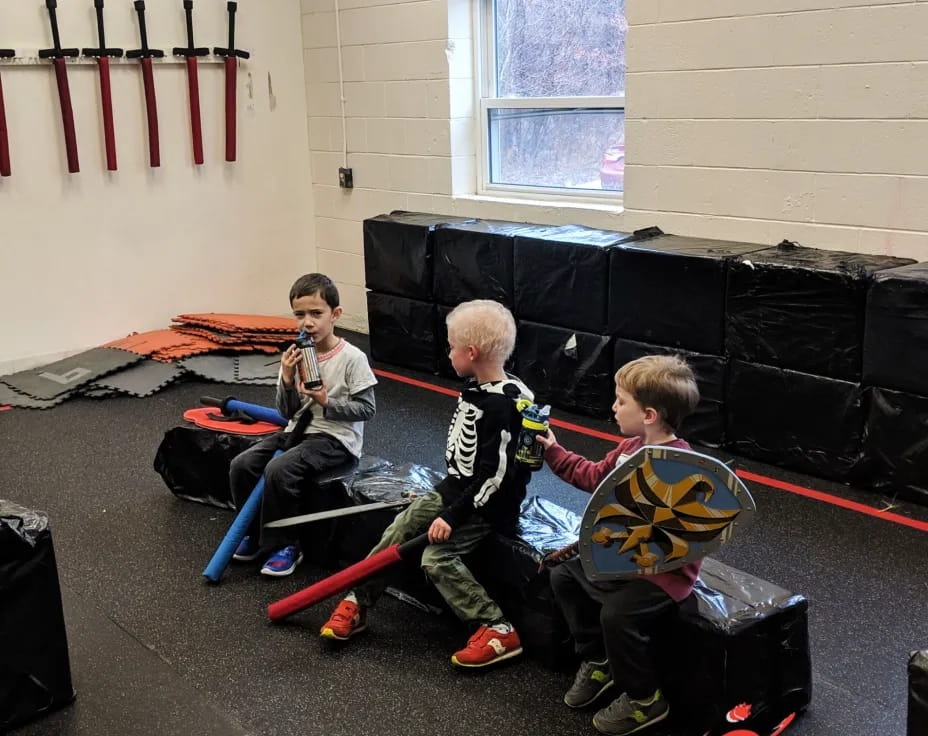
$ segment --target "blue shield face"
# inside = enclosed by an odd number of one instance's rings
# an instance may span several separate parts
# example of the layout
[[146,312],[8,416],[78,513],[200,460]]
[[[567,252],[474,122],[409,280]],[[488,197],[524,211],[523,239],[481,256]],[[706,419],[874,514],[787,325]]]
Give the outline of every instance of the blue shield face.
[[755,511],[754,502],[742,481],[724,464],[708,456],[688,450],[646,445],[605,478],[594,493],[584,513],[580,533],[580,555],[585,574],[592,581],[620,579],[669,571],[704,557],[727,542],[740,526],[746,523]]

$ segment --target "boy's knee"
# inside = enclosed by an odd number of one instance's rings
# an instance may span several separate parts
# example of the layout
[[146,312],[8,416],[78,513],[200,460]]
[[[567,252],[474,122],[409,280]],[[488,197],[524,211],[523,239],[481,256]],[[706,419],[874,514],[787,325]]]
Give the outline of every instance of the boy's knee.
[[438,571],[446,567],[456,557],[445,545],[437,544],[429,544],[423,552],[421,560],[420,566],[430,577]]
[[551,587],[556,595],[562,593],[566,592],[571,585],[573,579],[567,568],[563,565],[559,565],[550,569],[549,578]]

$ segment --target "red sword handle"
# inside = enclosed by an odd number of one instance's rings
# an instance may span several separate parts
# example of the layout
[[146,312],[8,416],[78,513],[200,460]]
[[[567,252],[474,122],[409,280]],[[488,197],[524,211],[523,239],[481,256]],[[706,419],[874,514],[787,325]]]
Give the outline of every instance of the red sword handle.
[[105,150],[108,171],[117,171],[117,161],[112,100],[109,59],[101,56],[98,61],[103,121]]
[[4,98],[3,97],[2,83],[0,83],[0,176],[7,177],[11,175],[8,134],[5,112]]
[[64,58],[53,59],[55,69],[65,142],[69,173],[76,173],[80,170],[79,165],[73,112],[67,75],[66,63]]
[[236,56],[225,56],[225,85],[226,141],[225,161],[230,162],[236,161],[236,100],[237,78],[237,61]]
[[143,57],[141,60],[147,116],[150,160],[150,167],[160,167],[160,147],[157,108],[152,62],[151,58]]
[[201,119],[198,80],[198,69],[196,57],[191,56],[186,59],[188,75],[189,101],[193,150],[195,164],[200,165],[204,163]]

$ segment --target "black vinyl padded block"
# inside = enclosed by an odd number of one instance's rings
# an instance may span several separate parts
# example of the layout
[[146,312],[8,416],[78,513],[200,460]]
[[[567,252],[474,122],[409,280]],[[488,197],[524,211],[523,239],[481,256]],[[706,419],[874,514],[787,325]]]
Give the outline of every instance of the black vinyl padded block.
[[866,295],[875,274],[884,269],[891,269],[913,261],[891,257],[815,249],[784,242],[778,246],[746,255],[729,265],[726,334],[726,348],[732,356],[743,360],[851,381],[860,381]]
[[371,353],[374,360],[433,373],[438,372],[438,351],[445,348],[438,343],[436,334],[437,326],[436,306],[432,303],[368,291],[367,296]]
[[667,235],[636,242],[626,243],[610,251],[609,331],[619,337],[718,355],[723,354],[725,289],[728,263],[733,258],[762,249],[760,245]]
[[27,509],[9,501],[0,500],[0,639],[0,734],[66,705],[74,699],[67,641],[55,554],[47,517],[43,512]]
[[634,239],[634,234],[598,230],[575,225],[540,228],[536,232],[516,236],[514,244],[515,317],[521,319],[605,335],[608,325],[609,271],[609,252],[615,245]]
[[438,303],[449,306],[476,299],[487,299],[498,301],[513,310],[514,302],[513,269],[514,240],[517,235],[535,233],[539,226],[484,220],[479,220],[472,223],[459,223],[442,226],[435,233],[434,296]]
[[370,289],[385,293],[428,301],[432,301],[434,240],[434,230],[444,223],[472,221],[464,218],[430,214],[395,211],[364,220],[363,227],[366,285]]
[[866,384],[904,391],[928,397],[928,263],[914,265],[883,271],[877,274],[868,294],[863,355],[863,379]]
[[519,322],[516,346],[516,374],[534,391],[536,400],[565,410],[598,417],[609,417],[614,399],[613,340],[609,337],[528,322]]
[[862,437],[864,418],[862,389],[859,384],[782,369],[733,360],[730,366],[728,395],[726,400],[728,448],[737,453],[773,464],[830,479],[845,480],[855,471],[862,455]]
[[891,494],[897,494],[928,506],[928,398],[877,387],[869,388],[869,407],[865,428],[864,451],[864,467],[861,476],[862,485]]

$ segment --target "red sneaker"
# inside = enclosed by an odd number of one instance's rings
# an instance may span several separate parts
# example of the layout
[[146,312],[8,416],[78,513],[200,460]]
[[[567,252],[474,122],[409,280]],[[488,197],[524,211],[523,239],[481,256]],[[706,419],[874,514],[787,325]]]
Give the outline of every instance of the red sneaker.
[[337,640],[346,640],[366,629],[366,609],[348,600],[342,600],[336,608],[329,619],[320,630],[320,637]]
[[483,624],[474,635],[469,639],[466,647],[452,655],[451,662],[459,667],[483,667],[522,654],[522,649],[519,637],[515,630],[510,628],[509,633],[503,633]]

